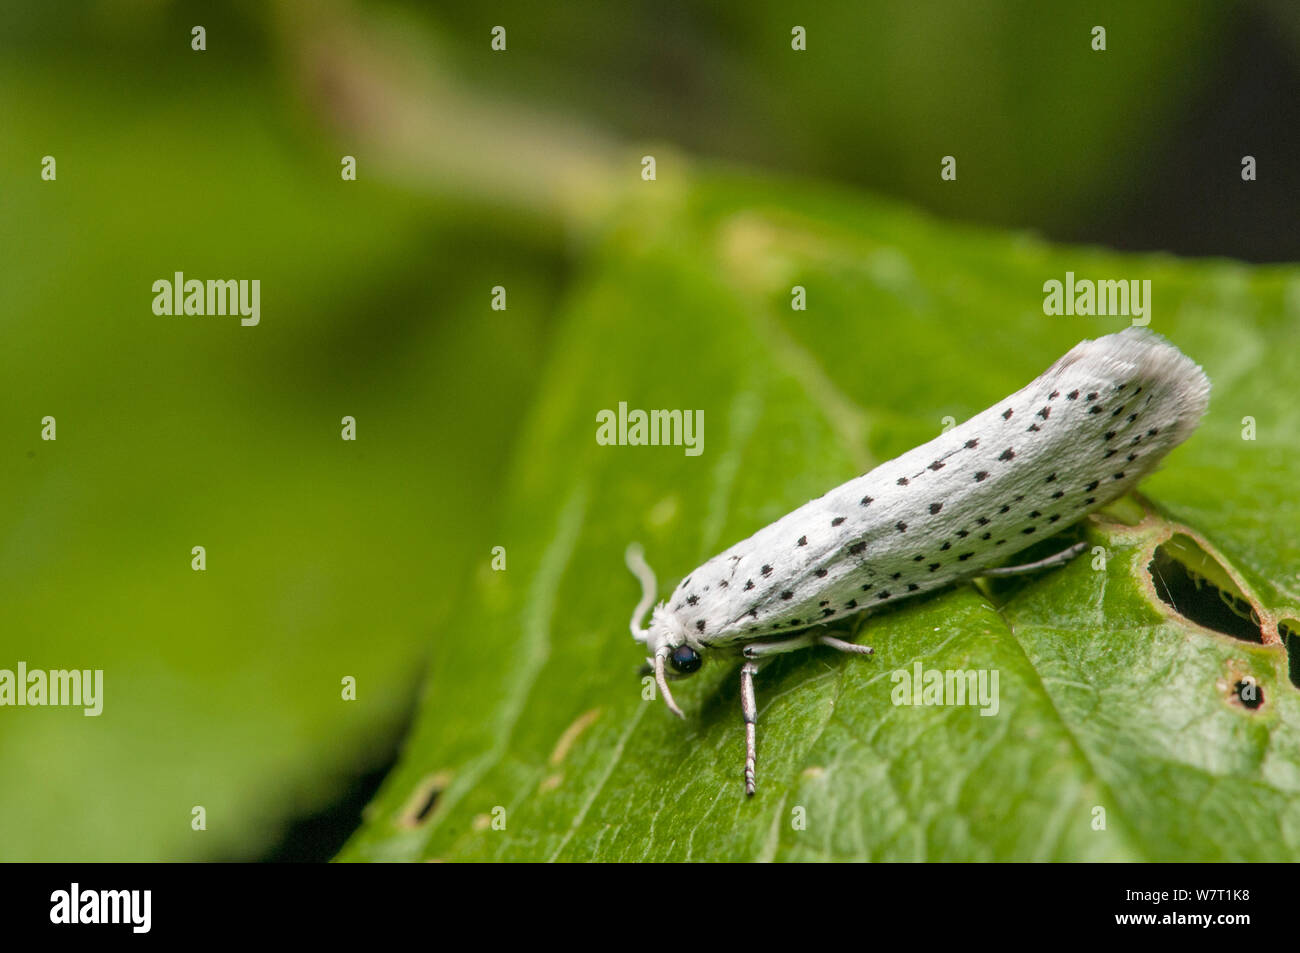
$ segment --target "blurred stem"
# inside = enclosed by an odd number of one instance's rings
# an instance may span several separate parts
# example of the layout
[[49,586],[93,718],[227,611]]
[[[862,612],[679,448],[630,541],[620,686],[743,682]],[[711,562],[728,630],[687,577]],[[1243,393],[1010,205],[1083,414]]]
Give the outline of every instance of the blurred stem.
[[505,101],[470,89],[451,76],[446,55],[427,26],[395,10],[363,10],[352,4],[285,0],[276,7],[273,26],[281,41],[292,83],[311,113],[333,129],[345,154],[355,155],[363,174],[379,174],[402,186],[540,216],[585,231],[604,218],[624,183],[640,182],[638,156],[575,118],[557,111]]

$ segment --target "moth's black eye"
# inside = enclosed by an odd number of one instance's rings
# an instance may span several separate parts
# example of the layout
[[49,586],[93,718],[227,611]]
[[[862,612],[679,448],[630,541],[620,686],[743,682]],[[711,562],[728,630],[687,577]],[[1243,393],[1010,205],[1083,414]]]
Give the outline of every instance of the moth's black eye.
[[682,674],[688,674],[693,673],[699,669],[702,661],[700,656],[694,649],[687,645],[683,645],[675,648],[670,658],[670,662],[674,670]]

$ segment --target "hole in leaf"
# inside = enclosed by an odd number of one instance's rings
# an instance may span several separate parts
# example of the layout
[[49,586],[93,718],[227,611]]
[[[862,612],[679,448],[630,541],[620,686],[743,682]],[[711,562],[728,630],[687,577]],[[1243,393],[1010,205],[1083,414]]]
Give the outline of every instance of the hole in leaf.
[[413,828],[423,825],[433,813],[440,795],[446,788],[450,780],[450,775],[445,772],[441,772],[425,777],[417,786],[398,817],[399,826]]
[[418,824],[427,819],[434,807],[441,792],[440,790],[434,789],[429,792],[422,807],[421,806],[414,819]]
[[1300,688],[1300,623],[1294,620],[1285,619],[1280,621],[1278,625],[1279,634],[1288,654],[1288,672],[1290,680],[1295,687]]
[[1222,566],[1190,538],[1176,533],[1169,541],[1157,547],[1149,567],[1156,591],[1160,598],[1182,616],[1199,625],[1244,641],[1263,644],[1261,623],[1256,611]]
[[1256,710],[1263,704],[1264,698],[1262,689],[1252,676],[1246,676],[1234,684],[1233,689],[1238,701],[1247,709]]

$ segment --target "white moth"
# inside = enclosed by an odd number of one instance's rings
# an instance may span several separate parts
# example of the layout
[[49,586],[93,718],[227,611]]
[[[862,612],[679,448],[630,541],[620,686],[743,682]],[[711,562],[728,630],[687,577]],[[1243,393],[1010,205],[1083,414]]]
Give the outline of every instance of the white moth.
[[978,575],[1008,575],[1065,563],[1083,549],[1083,543],[1030,565],[990,568],[1035,542],[1062,530],[1128,491],[1170,451],[1192,433],[1207,408],[1210,384],[1201,368],[1164,339],[1142,327],[1078,344],[1026,387],[942,435],[814,499],[703,564],[684,579],[668,601],[655,606],[648,630],[639,626],[654,597],[655,579],[636,544],[628,548],[627,564],[643,583],[643,596],[632,617],[631,634],[648,648],[659,690],[670,710],[682,717],[667,685],[666,663],[678,677],[698,671],[705,656],[741,657],[741,699],[746,732],[745,793],[754,793],[756,752],[753,678],[764,658],[815,645],[867,655],[873,649],[831,637],[816,626],[901,599],[936,590]]

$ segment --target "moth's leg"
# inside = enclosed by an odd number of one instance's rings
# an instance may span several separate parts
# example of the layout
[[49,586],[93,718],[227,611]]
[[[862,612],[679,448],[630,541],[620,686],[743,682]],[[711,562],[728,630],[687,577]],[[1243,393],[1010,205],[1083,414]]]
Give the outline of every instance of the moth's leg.
[[976,575],[986,577],[997,577],[1010,576],[1029,573],[1064,565],[1088,548],[1087,541],[1081,541],[1058,553],[1035,562],[1022,565],[982,570]]
[[742,654],[746,660],[741,669],[741,703],[746,732],[746,757],[744,774],[747,797],[755,793],[756,742],[756,729],[757,711],[753,680],[764,661],[774,656],[817,645],[823,645],[847,653],[868,655],[874,653],[871,647],[849,642],[811,630],[794,637],[778,642],[752,643],[742,648]]
[[817,645],[823,645],[847,653],[868,655],[873,653],[873,649],[868,646],[856,644],[814,631],[810,631],[793,638],[778,642],[753,643],[744,647],[741,652],[746,659],[761,659]]
[[760,663],[753,661],[746,661],[741,667],[741,694],[742,712],[746,733],[746,755],[744,773],[746,796],[752,797],[755,791],[756,747],[756,726],[757,712],[753,681],[753,677],[760,667]]
[[817,636],[817,643],[846,653],[867,655],[871,655],[874,651],[872,647],[849,642],[827,635]]
[[747,659],[761,659],[776,655],[783,654],[818,644],[818,637],[816,633],[809,631],[785,640],[777,642],[759,642],[751,643],[743,647],[742,652],[743,657]]
[[808,647],[817,643],[817,636],[810,631],[783,641],[768,643],[753,643],[744,647],[741,652],[746,660],[741,668],[741,702],[746,734],[746,753],[744,775],[746,797],[752,797],[755,792],[756,748],[756,729],[757,711],[753,681],[754,675],[759,671],[764,659]]

